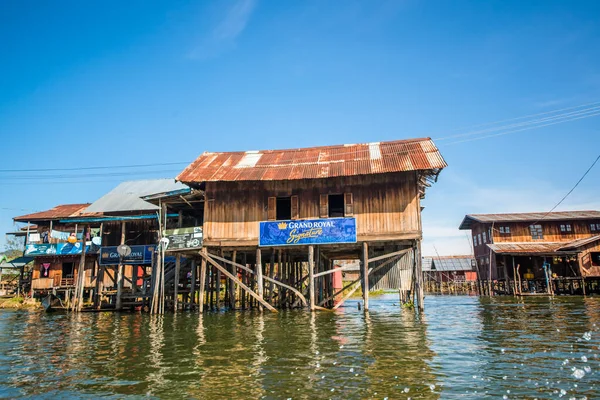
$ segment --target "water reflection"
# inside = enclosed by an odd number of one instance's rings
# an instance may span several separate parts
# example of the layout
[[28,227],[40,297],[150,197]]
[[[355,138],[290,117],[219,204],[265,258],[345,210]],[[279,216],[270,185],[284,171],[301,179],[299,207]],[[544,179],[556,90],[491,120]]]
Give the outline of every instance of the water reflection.
[[462,296],[428,297],[426,315],[397,307],[395,295],[373,300],[369,312],[364,313],[351,306],[331,312],[284,311],[276,314],[252,312],[164,315],[93,313],[51,315],[31,312],[0,311],[0,398],[33,397],[39,398],[80,397],[224,398],[312,399],[317,398],[497,398],[600,397],[598,386],[600,303],[598,298],[500,298],[488,299]]

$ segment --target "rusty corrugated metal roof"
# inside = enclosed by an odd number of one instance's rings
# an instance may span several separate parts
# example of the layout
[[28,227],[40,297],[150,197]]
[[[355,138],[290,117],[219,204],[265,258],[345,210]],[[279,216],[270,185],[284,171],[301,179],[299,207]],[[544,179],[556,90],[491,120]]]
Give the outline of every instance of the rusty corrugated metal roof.
[[243,181],[312,179],[421,170],[437,173],[447,165],[437,148],[430,138],[369,143],[280,150],[251,151],[243,152],[204,153],[188,166],[176,179],[185,183],[196,183],[212,181]]
[[573,241],[565,244],[558,249],[560,250],[570,250],[577,249],[583,246],[600,240],[600,235],[596,235],[591,237],[579,239]]
[[12,219],[17,222],[40,221],[52,220],[76,216],[80,216],[85,209],[91,204],[89,203],[80,203],[76,204],[69,204],[59,205],[52,208],[48,210],[15,217]]
[[556,252],[565,243],[547,242],[504,242],[502,243],[487,244],[488,247],[494,252],[498,254],[551,254]]
[[512,213],[490,214],[472,214],[466,215],[459,228],[460,229],[470,229],[472,223],[475,222],[485,223],[510,222],[528,222],[551,221],[568,221],[575,220],[600,219],[600,211],[590,210],[585,210],[583,211],[568,211],[554,212]]

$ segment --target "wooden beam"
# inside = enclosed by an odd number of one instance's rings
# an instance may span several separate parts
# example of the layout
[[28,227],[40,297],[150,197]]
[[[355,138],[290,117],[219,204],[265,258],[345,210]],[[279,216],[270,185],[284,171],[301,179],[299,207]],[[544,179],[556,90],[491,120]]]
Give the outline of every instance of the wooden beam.
[[404,254],[412,250],[411,248],[407,248],[409,249],[405,249],[386,254],[369,259],[368,262],[369,264],[378,261],[391,257]]
[[364,307],[364,311],[367,311],[369,307],[369,279],[368,274],[369,276],[368,266],[369,262],[368,255],[368,246],[367,242],[363,242],[362,251],[362,257],[363,279],[363,291]]
[[[207,269],[206,260],[202,257],[201,264],[200,272],[199,293],[199,297],[198,302],[199,312],[202,313],[204,309],[204,301],[206,281]],[[206,249],[202,249],[203,252],[206,252]]]
[[[263,279],[262,260],[262,252],[260,248],[257,248],[256,253],[256,270],[257,290],[257,294],[262,298],[264,298],[264,283]],[[262,307],[259,306],[259,308],[262,312]]]
[[196,288],[197,270],[197,264],[195,259],[192,259],[191,264],[191,276],[190,295],[190,299],[189,301],[190,305],[190,309],[195,303]]
[[[124,266],[122,261],[122,257],[120,257],[120,261],[118,266],[117,279],[117,287],[116,310],[122,310],[122,302],[121,298],[123,289],[123,272]],[[125,244],[126,230],[126,223],[124,220],[121,224],[121,239],[120,243],[121,245]]]
[[[263,280],[265,280],[294,292],[301,300],[306,307],[308,303],[306,299],[300,291],[293,287],[285,284],[274,279],[268,278],[270,277],[263,276]],[[221,257],[211,254],[210,257],[219,261],[233,265],[252,274],[256,273],[252,269]]]
[[309,279],[309,297],[310,311],[314,311],[316,306],[315,301],[315,290],[314,283],[315,285],[314,274],[314,246],[310,245],[308,249],[308,257]]
[[[393,258],[390,258],[380,265],[376,267],[369,269],[368,274],[371,274],[385,267],[391,263],[396,261],[401,257],[397,255]],[[340,294],[345,290],[359,283],[360,283],[361,278],[358,278],[352,282],[341,289],[328,299],[324,299],[319,305],[321,305],[328,300]],[[346,295],[340,301],[333,309],[339,308],[350,296],[353,293],[357,290],[358,286],[354,289],[353,289],[350,295]]]
[[212,259],[211,256],[204,252],[201,252],[200,255],[210,264],[216,268],[228,277],[236,282],[240,287],[248,292],[248,294],[254,298],[266,308],[273,312],[277,312],[277,310],[248,287],[245,285],[227,270]]

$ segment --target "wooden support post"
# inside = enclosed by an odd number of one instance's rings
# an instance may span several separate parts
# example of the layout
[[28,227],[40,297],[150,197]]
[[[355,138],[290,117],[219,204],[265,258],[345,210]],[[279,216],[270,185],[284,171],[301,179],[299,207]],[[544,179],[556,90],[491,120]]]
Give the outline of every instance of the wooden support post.
[[[246,309],[246,292],[245,294],[243,290],[240,290],[241,304],[242,309]],[[242,270],[241,275],[241,280],[244,285],[247,284],[248,280],[247,279],[247,275],[246,271]],[[247,267],[247,255],[245,252],[243,255],[243,265]]]
[[[199,293],[198,304],[199,312],[202,313],[204,309],[204,305],[205,301],[204,297],[205,293],[206,278],[207,270],[206,260],[202,257],[200,271]],[[202,249],[202,252],[206,252],[206,249]]]
[[504,255],[503,258],[503,270],[505,277],[505,295],[506,293],[506,292],[510,293],[512,291],[511,288],[511,281],[509,277],[508,271],[507,260],[508,260],[506,255]]
[[[123,280],[124,282],[123,276],[123,272],[124,266],[122,260],[122,256],[118,266],[117,279],[117,286],[116,310],[122,310],[122,302]],[[126,232],[126,223],[124,220],[121,224],[121,239],[120,243],[121,245],[125,244]]]
[[193,306],[196,302],[195,297],[196,299],[196,290],[197,268],[197,264],[196,259],[192,259],[191,264],[191,274],[190,295],[190,304],[189,308],[192,309]]
[[[270,264],[269,277],[274,280],[275,272],[274,274],[275,266],[275,249],[273,248],[271,252]],[[268,300],[271,301],[273,297],[274,293],[274,284],[271,282],[269,285],[269,289]]]
[[367,242],[363,242],[362,251],[362,258],[363,288],[364,311],[367,311],[369,307],[369,279],[368,274],[369,276],[368,270],[369,272],[368,265],[369,263],[368,258],[368,246]]
[[[257,248],[256,253],[256,274],[257,288],[257,292],[258,296],[262,299],[264,298],[264,283],[263,279],[262,256],[262,252],[260,248]],[[262,312],[262,306],[259,305],[259,308]]]
[[178,295],[180,279],[181,263],[181,255],[177,253],[175,263],[175,268],[173,288],[173,310],[176,311],[178,310]]
[[418,301],[418,308],[420,312],[424,311],[424,299],[423,276],[422,267],[421,248],[421,244],[419,239],[416,244],[416,254],[414,255],[416,259],[416,265],[417,281],[418,285],[417,289]]
[[[229,294],[228,292],[230,307],[234,311],[236,307],[235,290],[236,286],[234,281],[230,279],[228,280],[229,284]],[[235,264],[237,257],[237,251],[234,250],[232,254],[232,260]],[[236,269],[236,268],[233,264],[231,267],[231,271],[234,276],[237,276]]]
[[308,246],[308,257],[309,279],[309,299],[310,311],[314,311],[316,307],[315,299],[314,274],[314,246]]
[[245,285],[223,267],[217,263],[207,254],[201,253],[202,257],[206,259],[207,262],[215,267],[219,271],[229,278],[233,280],[237,283],[245,290],[255,299],[262,305],[266,308],[274,312],[278,311],[268,303],[263,300],[260,296]]
[[86,236],[88,228],[87,226],[84,226],[81,243],[82,249],[78,271],[77,278],[76,286],[74,295],[73,310],[76,311],[81,311],[83,303],[83,299],[85,276],[85,269],[86,247]]

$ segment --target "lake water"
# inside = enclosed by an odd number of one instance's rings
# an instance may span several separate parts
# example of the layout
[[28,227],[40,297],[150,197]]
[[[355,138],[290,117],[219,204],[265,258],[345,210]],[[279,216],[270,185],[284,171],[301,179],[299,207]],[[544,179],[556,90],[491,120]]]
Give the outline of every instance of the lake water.
[[252,312],[192,313],[169,314],[162,317],[139,314],[98,313],[62,314],[0,310],[0,397],[67,398],[129,397],[222,399],[227,398],[310,399],[323,398],[356,399],[554,398],[600,399],[600,298],[565,297],[557,298],[483,298],[463,296],[428,296],[424,317],[398,307],[395,294],[371,299],[371,310],[366,314],[358,310],[354,300],[337,312],[284,311],[277,314]]

